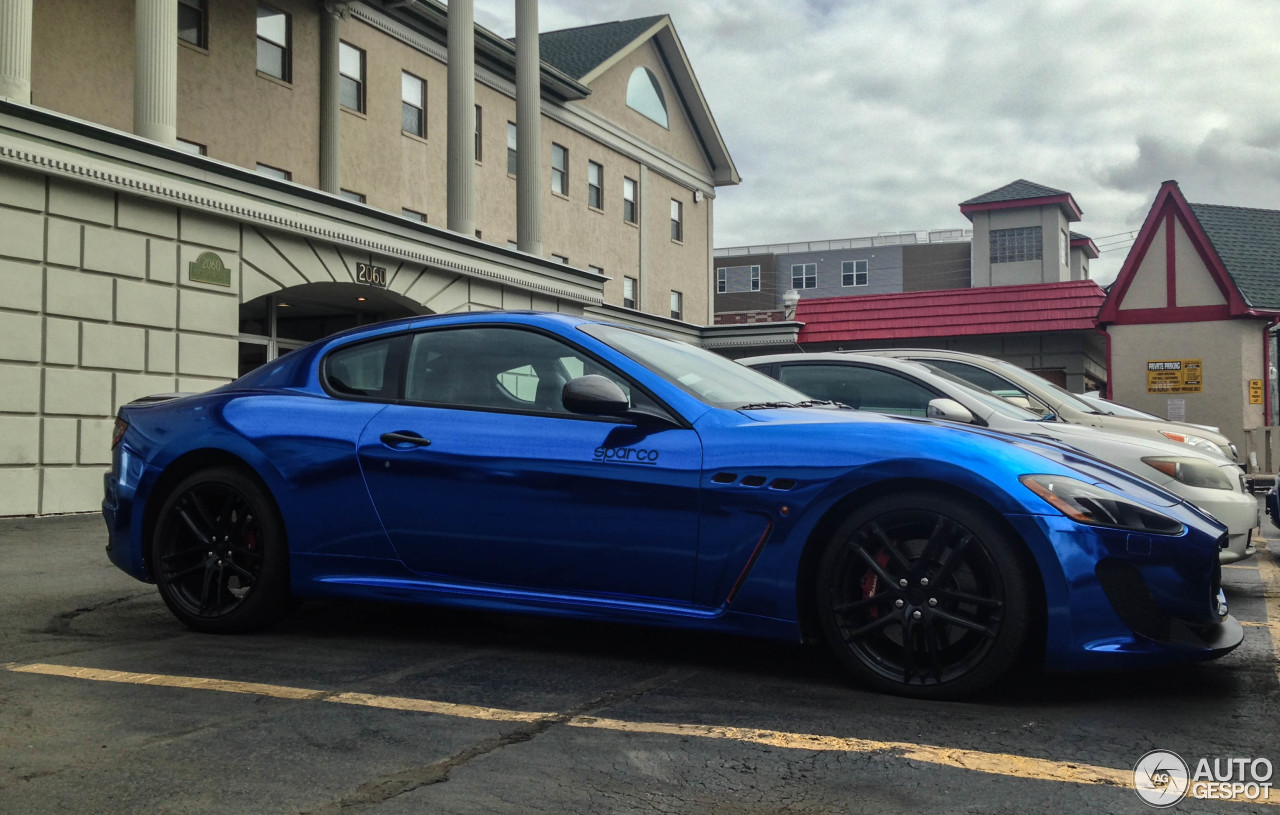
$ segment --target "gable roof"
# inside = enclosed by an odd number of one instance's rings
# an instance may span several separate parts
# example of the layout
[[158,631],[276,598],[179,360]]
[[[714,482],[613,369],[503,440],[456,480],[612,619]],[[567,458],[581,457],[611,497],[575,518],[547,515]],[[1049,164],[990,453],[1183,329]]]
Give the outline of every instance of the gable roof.
[[[1280,224],[1280,212],[1213,205],[1192,205],[1187,202],[1175,180],[1163,182],[1099,314],[1100,324],[1116,323],[1123,317],[1131,321],[1189,321],[1251,316],[1275,316],[1280,307]],[[1166,307],[1121,311],[1120,307],[1161,226],[1166,224],[1173,228],[1181,227],[1227,302],[1226,306],[1203,308],[1192,306],[1177,307],[1170,292]],[[1168,274],[1177,274],[1177,266],[1170,263]],[[1167,247],[1166,258],[1177,258]],[[1166,234],[1165,241],[1172,241],[1172,234]]]
[[1257,309],[1280,310],[1280,211],[1216,205],[1188,204],[1233,282],[1248,305]]
[[669,16],[661,15],[546,32],[539,35],[539,51],[543,63],[587,86],[638,48],[649,42],[653,42],[689,121],[712,169],[712,177],[717,186],[738,184],[741,180]]
[[542,60],[575,79],[581,79],[663,20],[662,15],[605,23],[541,33],[539,37],[539,49]]
[[1094,330],[1098,311],[1107,295],[1092,279],[1057,283],[1005,286],[800,300],[795,319],[805,324],[798,335],[801,343],[844,341],[878,341],[922,338],[1084,330]]
[[976,211],[1030,207],[1057,204],[1062,208],[1069,221],[1081,220],[1082,212],[1070,193],[1023,179],[1019,179],[1004,186],[960,203],[961,212],[967,216]]

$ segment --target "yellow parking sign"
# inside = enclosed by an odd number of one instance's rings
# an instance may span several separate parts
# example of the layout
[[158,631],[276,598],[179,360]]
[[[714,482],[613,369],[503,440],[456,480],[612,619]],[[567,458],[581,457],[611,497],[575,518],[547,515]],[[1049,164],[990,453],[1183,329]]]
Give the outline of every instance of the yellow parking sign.
[[1165,360],[1147,361],[1147,384],[1149,393],[1162,394],[1199,393],[1203,390],[1202,370],[1201,359],[1189,359],[1185,360]]
[[1263,404],[1263,381],[1260,379],[1251,379],[1248,381],[1249,389],[1249,404]]

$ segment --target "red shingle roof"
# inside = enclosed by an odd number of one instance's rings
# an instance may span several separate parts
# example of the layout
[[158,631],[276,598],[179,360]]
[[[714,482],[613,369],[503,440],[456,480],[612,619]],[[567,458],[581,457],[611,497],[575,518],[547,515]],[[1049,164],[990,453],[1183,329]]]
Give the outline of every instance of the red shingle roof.
[[798,338],[801,343],[902,339],[1079,330],[1095,328],[1105,293],[1093,280],[1064,282],[800,300],[795,319],[804,323]]

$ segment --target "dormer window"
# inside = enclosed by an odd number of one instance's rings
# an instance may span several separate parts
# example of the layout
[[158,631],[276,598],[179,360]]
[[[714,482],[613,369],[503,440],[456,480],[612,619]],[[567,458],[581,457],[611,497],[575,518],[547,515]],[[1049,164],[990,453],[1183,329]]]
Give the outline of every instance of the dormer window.
[[668,115],[664,96],[656,76],[646,67],[637,67],[632,73],[628,83],[626,99],[627,106],[665,128],[668,127]]

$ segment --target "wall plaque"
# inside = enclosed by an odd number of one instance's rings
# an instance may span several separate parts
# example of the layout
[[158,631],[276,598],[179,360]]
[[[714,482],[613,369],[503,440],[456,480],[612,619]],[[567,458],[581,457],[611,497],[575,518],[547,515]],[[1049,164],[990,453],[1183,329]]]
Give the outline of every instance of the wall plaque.
[[202,252],[194,262],[189,263],[189,277],[190,281],[228,287],[231,285],[231,271],[223,262],[219,255],[213,252]]

